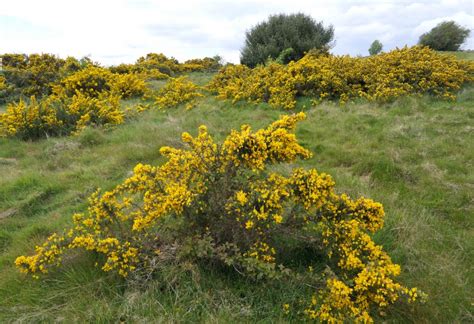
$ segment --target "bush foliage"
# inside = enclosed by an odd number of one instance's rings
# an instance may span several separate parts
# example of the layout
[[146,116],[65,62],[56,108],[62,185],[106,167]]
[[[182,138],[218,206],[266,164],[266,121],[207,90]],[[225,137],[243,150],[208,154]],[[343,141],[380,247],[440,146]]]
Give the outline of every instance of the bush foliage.
[[2,72],[4,80],[4,84],[3,91],[0,91],[0,102],[9,102],[17,100],[21,97],[26,97],[33,96],[40,97],[51,93],[53,84],[70,74],[76,72],[84,67],[91,62],[85,61],[80,61],[72,57],[64,59],[59,58],[51,54],[33,54],[29,55],[23,54],[4,54],[0,55],[2,66]]
[[122,64],[108,68],[104,68],[86,57],[79,60],[73,57],[63,59],[51,54],[6,54],[0,55],[1,62],[0,79],[0,104],[17,101],[21,98],[25,100],[33,96],[39,99],[52,93],[54,89],[65,87],[69,96],[75,94],[77,90],[84,94],[95,97],[100,93],[106,91],[110,91],[119,94],[124,98],[144,95],[145,89],[145,81],[165,79],[178,74],[197,71],[206,72],[216,71],[222,66],[220,56],[206,57],[202,59],[194,59],[181,63],[173,58],[169,58],[163,54],[150,53],[145,56],[139,58],[135,64]]
[[[284,309],[324,321],[341,321],[349,319],[371,323],[372,314],[401,299],[413,302],[423,295],[414,288],[410,289],[395,281],[401,270],[380,247],[373,242],[370,235],[383,227],[384,212],[381,204],[363,197],[355,200],[335,192],[333,179],[327,174],[298,168],[285,175],[270,170],[273,164],[294,162],[296,158],[308,158],[312,154],[297,143],[294,131],[296,123],[305,118],[303,113],[291,116],[284,116],[264,129],[253,131],[245,124],[240,131],[233,130],[221,145],[213,141],[205,126],[200,126],[197,137],[183,132],[182,139],[187,149],[164,147],[159,151],[168,159],[162,166],[137,165],[132,176],[112,190],[104,193],[96,192],[90,198],[89,213],[73,215],[74,226],[62,234],[54,234],[30,256],[19,256],[15,263],[21,271],[36,276],[48,273],[54,266],[59,266],[69,250],[79,249],[102,256],[97,264],[104,271],[113,271],[126,278],[145,280],[170,263],[204,263],[210,266],[217,264],[234,269],[254,280],[299,280],[315,290],[300,305],[284,305]],[[296,248],[312,252],[312,256],[303,267],[284,258]],[[325,273],[314,271],[326,267]]]
[[154,103],[159,109],[170,108],[178,106],[179,104],[186,103],[186,108],[191,109],[195,105],[196,99],[204,96],[200,91],[200,87],[191,82],[187,77],[183,76],[178,78],[171,78],[163,88],[159,90],[155,97],[155,101]]
[[209,72],[216,71],[222,66],[221,61],[221,57],[217,56],[211,57],[206,57],[202,59],[192,59],[181,63],[173,57],[169,58],[161,53],[150,53],[145,56],[139,58],[135,64],[122,64],[109,68],[112,72],[121,74],[130,73],[140,74],[144,79],[165,79],[174,75],[187,72]]
[[52,136],[67,135],[73,133],[77,133],[85,127],[89,125],[111,125],[123,123],[124,115],[120,107],[120,97],[115,95],[107,94],[96,97],[88,97],[81,93],[77,93],[71,97],[53,95],[39,101],[33,96],[29,101],[21,99],[18,103],[12,103],[8,104],[6,112],[0,115],[0,135],[15,137],[22,139],[35,139]]
[[288,15],[284,14],[274,15],[270,16],[267,21],[262,22],[254,27],[246,33],[246,38],[244,47],[241,52],[241,63],[250,67],[254,67],[259,64],[264,64],[269,58],[276,59],[281,55],[283,51],[291,51],[284,56],[284,63],[302,58],[306,53],[312,49],[323,49],[328,50],[334,37],[334,30],[332,26],[325,28],[321,22],[317,22],[311,17],[301,13]]
[[461,46],[469,36],[470,30],[459,25],[453,21],[446,21],[439,24],[428,32],[420,36],[419,40],[419,44],[424,46],[428,46],[434,50],[443,51],[455,51],[459,50]]
[[90,66],[63,79],[54,87],[54,91],[56,94],[63,92],[68,96],[72,96],[78,93],[80,93],[87,96],[96,98],[102,94],[109,92],[119,95],[124,98],[135,97],[144,95],[146,91],[146,86],[145,81],[138,76],[131,73],[121,74],[113,73],[106,69],[94,66]]
[[373,101],[389,101],[402,96],[413,94],[417,95],[425,93],[448,99],[455,99],[455,93],[465,84],[474,80],[474,63],[457,59],[453,56],[440,55],[426,47],[416,47],[397,49],[387,53],[369,57],[360,57],[338,56],[310,53],[297,62],[291,62],[285,66],[274,63],[252,69],[242,65],[229,65],[223,68],[208,85],[208,89],[222,98],[236,101],[244,99],[253,102],[267,102],[272,106],[290,109],[295,108],[297,96],[311,96],[315,102],[325,99],[337,100],[343,103],[356,98],[363,98]]
[[147,90],[145,82],[134,74],[116,74],[97,66],[90,65],[66,77],[51,87],[52,94],[39,99],[33,96],[29,100],[23,99],[16,103],[9,103],[5,113],[0,113],[0,136],[17,137],[23,139],[37,139],[43,137],[65,135],[78,132],[88,125],[111,125],[123,123],[124,115],[120,105],[120,100],[124,98],[143,95]]

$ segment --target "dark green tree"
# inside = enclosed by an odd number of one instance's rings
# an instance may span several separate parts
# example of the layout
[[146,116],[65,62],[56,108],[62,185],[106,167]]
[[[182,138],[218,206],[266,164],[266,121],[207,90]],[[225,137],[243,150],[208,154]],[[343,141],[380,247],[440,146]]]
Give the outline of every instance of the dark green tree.
[[258,24],[246,32],[246,37],[245,44],[241,52],[241,63],[250,67],[254,67],[259,64],[264,64],[269,58],[274,60],[278,58],[284,57],[284,64],[292,60],[297,60],[303,57],[305,53],[312,49],[318,49],[328,51],[334,38],[334,28],[331,26],[325,28],[321,22],[317,22],[311,17],[301,13],[297,14],[284,14],[272,15],[265,21]]
[[430,31],[421,35],[419,39],[419,44],[422,45],[427,46],[435,50],[442,51],[457,51],[460,47],[465,41],[470,34],[470,30],[459,25],[453,21],[446,21],[440,23]]
[[374,40],[369,49],[368,50],[370,55],[376,55],[380,53],[382,51],[383,47],[382,43],[378,40]]

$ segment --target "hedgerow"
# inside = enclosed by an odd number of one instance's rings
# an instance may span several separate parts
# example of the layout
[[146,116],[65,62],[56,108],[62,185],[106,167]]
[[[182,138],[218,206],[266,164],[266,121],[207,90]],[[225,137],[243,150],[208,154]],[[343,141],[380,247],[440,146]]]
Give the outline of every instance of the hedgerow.
[[253,69],[241,66],[230,65],[223,68],[208,85],[208,89],[220,98],[234,100],[247,100],[251,102],[267,101],[271,106],[291,109],[295,107],[297,96],[308,96],[313,98],[315,103],[325,99],[331,99],[344,103],[355,98],[363,98],[373,101],[390,101],[401,96],[410,95],[430,94],[446,99],[455,100],[456,92],[465,84],[474,81],[474,63],[458,60],[453,56],[441,55],[425,47],[416,47],[398,49],[375,56],[363,57],[338,56],[309,53],[299,61],[291,62],[285,66],[273,62],[265,66],[259,66]]
[[[246,124],[239,131],[233,130],[221,144],[214,142],[205,126],[200,126],[197,137],[184,132],[181,137],[187,148],[162,147],[160,151],[168,160],[160,166],[137,164],[132,176],[109,192],[98,191],[90,197],[88,213],[73,215],[73,226],[61,234],[52,234],[44,244],[36,247],[34,255],[18,257],[15,262],[20,270],[37,278],[60,265],[69,251],[79,249],[99,256],[96,263],[103,271],[114,272],[127,279],[145,280],[170,263],[204,263],[210,266],[218,264],[238,271],[252,280],[260,281],[296,279],[314,290],[302,304],[289,303],[282,306],[285,312],[295,312],[312,319],[331,322],[355,321],[372,322],[372,315],[400,300],[412,302],[424,296],[414,288],[407,288],[395,280],[402,270],[382,248],[372,240],[371,235],[382,228],[384,221],[384,212],[381,204],[366,198],[351,199],[348,195],[336,193],[334,180],[327,174],[310,169],[297,168],[287,174],[276,173],[272,165],[293,162],[298,158],[309,158],[312,154],[298,143],[294,131],[296,123],[306,117],[303,113],[284,117],[263,129],[254,131]],[[297,246],[313,254],[303,267],[284,258]]]

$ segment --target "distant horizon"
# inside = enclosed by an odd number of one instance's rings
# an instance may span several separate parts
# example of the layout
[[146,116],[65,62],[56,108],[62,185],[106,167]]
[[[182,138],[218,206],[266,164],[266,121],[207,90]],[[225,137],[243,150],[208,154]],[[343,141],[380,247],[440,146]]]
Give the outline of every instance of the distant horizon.
[[175,1],[170,4],[152,0],[134,0],[100,1],[84,0],[80,2],[51,0],[40,1],[19,0],[3,4],[0,10],[0,35],[2,42],[0,53],[48,53],[63,57],[72,56],[79,58],[87,56],[105,66],[134,62],[148,53],[162,53],[169,57],[174,57],[180,61],[217,55],[221,56],[226,62],[239,63],[240,50],[244,44],[245,31],[260,22],[266,20],[270,14],[303,12],[326,26],[333,25],[335,29],[335,45],[330,52],[337,55],[366,56],[371,43],[377,38],[381,41],[386,52],[396,48],[416,45],[420,35],[428,31],[443,21],[452,20],[471,30],[471,34],[461,49],[474,51],[474,21],[472,1],[379,1],[371,0],[349,1],[316,1],[304,0],[291,2],[278,0],[274,1],[254,0],[232,1],[200,0],[193,2],[193,7],[189,6],[189,2]]

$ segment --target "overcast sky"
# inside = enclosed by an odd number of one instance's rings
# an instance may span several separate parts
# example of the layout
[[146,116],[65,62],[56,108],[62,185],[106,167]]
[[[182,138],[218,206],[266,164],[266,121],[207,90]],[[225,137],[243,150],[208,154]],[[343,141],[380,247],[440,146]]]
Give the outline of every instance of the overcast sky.
[[[443,20],[453,20],[470,29],[474,28],[473,0],[415,1],[362,0],[358,1],[276,0],[247,0],[229,1],[223,0],[169,1],[147,0],[3,0],[0,6],[0,53],[28,53],[39,52],[56,54],[63,57],[69,55],[77,57],[87,56],[106,65],[134,61],[139,57],[150,52],[160,52],[181,60],[219,54],[228,62],[238,62],[240,50],[244,41],[245,31],[272,14],[302,12],[327,25],[332,24],[335,29],[335,45],[331,52],[338,54],[365,55],[373,39],[378,39],[384,44],[384,50],[416,44],[419,36]],[[474,35],[471,36],[463,49],[474,49]]]

